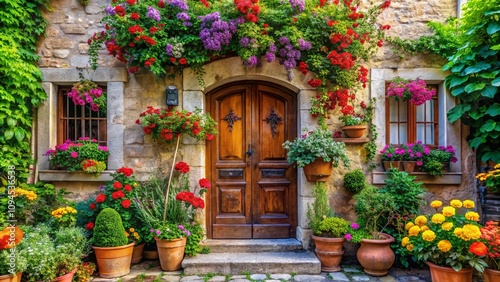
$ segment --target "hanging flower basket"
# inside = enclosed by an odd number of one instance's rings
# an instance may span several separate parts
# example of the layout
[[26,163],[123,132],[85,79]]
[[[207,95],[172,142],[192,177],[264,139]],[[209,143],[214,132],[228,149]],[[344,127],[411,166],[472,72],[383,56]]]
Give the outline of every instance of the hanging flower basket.
[[391,81],[387,90],[387,96],[395,99],[398,101],[409,101],[413,104],[417,106],[421,105],[430,100],[436,95],[436,89],[429,88],[424,80],[418,79],[413,80],[409,79],[405,79],[400,77],[394,77]]

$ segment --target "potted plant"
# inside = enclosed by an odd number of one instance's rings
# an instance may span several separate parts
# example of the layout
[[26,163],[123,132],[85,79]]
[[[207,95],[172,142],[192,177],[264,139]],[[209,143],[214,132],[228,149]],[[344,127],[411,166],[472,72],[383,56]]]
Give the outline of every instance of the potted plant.
[[55,149],[49,149],[44,155],[49,157],[49,161],[51,166],[56,169],[65,169],[71,171],[83,171],[98,176],[106,169],[106,164],[109,153],[107,146],[101,146],[96,140],[86,137],[82,137],[75,141],[68,140],[61,144],[55,146]]
[[387,92],[387,97],[392,97],[397,100],[408,101],[417,106],[424,104],[427,101],[432,99],[436,94],[436,89],[427,87],[426,81],[419,79],[406,79],[399,77],[394,77],[391,81],[388,87]]
[[377,187],[367,185],[361,192],[354,196],[355,204],[354,209],[358,217],[357,222],[361,224],[362,229],[366,230],[370,237],[361,239],[361,245],[357,252],[357,258],[359,262],[364,268],[364,272],[373,276],[385,276],[395,260],[395,255],[390,245],[395,239],[388,234],[382,232],[384,228],[390,221],[395,211],[395,207],[394,200],[390,194],[381,192]]
[[470,250],[473,253],[479,256],[485,256],[485,260],[488,265],[484,270],[483,276],[485,282],[491,282],[500,281],[500,228],[497,222],[489,221],[485,223],[484,227],[480,229],[481,231],[481,237],[480,241],[485,245],[471,245]]
[[344,186],[345,189],[350,192],[356,194],[358,193],[365,187],[366,183],[366,178],[363,172],[359,169],[355,169],[355,170],[347,172],[344,176],[343,180]]
[[72,99],[73,103],[78,106],[87,106],[93,111],[97,112],[98,111],[104,115],[106,115],[106,105],[107,107],[106,93],[94,82],[88,79],[84,79],[82,74],[80,72],[80,81],[74,84],[70,92],[67,93],[67,96]]
[[493,167],[493,169],[486,172],[480,173],[476,175],[476,179],[478,179],[483,182],[486,187],[487,187],[487,191],[490,193],[496,193],[500,192],[500,164],[498,164]]
[[367,123],[368,125],[373,117],[373,107],[371,103],[368,106],[363,100],[360,104],[360,108],[363,113],[355,113],[355,109],[351,107],[353,111],[342,111],[343,115],[338,118],[342,121],[343,125],[341,128],[346,134],[350,138],[359,138],[363,136],[367,128]]
[[53,281],[66,282],[72,282],[73,277],[82,261],[81,259],[84,254],[84,250],[86,246],[87,241],[82,228],[71,226],[73,227],[60,227],[56,232],[53,239],[54,245],[54,253],[56,268],[56,277]]
[[431,214],[422,214],[415,217],[415,219],[406,223],[405,228],[407,232],[407,236],[403,238],[401,244],[420,261],[426,263],[430,268],[432,280],[436,282],[453,281],[472,281],[473,269],[482,272],[487,265],[481,258],[484,254],[479,256],[471,252],[471,247],[480,242],[481,234],[479,222],[480,218],[478,213],[474,211],[475,203],[470,200],[463,200],[454,199],[449,202],[449,205],[443,207],[443,203],[437,199],[429,204],[436,211]]
[[[21,246],[18,246],[21,242],[24,236],[24,232],[20,228],[16,226],[17,227],[5,227],[0,233],[0,282],[21,282],[22,273],[25,269],[26,265],[26,258],[20,255]],[[12,233],[14,236],[10,237]],[[11,259],[14,258],[14,261]]]
[[401,170],[402,164],[401,165],[402,157],[403,153],[404,155],[404,149],[400,148],[397,147],[392,144],[388,144],[390,145],[385,145],[383,149],[380,151],[384,169],[387,171],[392,168],[394,168],[398,170]]
[[424,144],[420,140],[415,143],[409,143],[401,145],[401,147],[404,151],[402,153],[401,157],[402,165],[404,170],[409,173],[414,172],[418,172],[423,164],[424,158],[430,154],[430,148]]
[[303,167],[307,180],[312,182],[321,181],[327,181],[331,174],[333,166],[337,167],[341,160],[346,167],[350,164],[349,159],[346,153],[346,148],[344,142],[335,142],[331,132],[323,129],[317,129],[313,131],[308,131],[305,128],[302,135],[292,141],[286,140],[283,146],[287,151],[288,149],[287,157],[288,163],[296,163],[298,167]]
[[316,182],[312,194],[314,201],[312,207],[308,206],[307,215],[309,220],[309,224],[313,232],[312,238],[315,243],[315,252],[321,263],[321,270],[327,272],[335,272],[341,270],[340,265],[344,251],[343,250],[344,237],[348,231],[349,223],[344,219],[335,216],[329,204],[325,183],[321,182]]
[[121,218],[117,211],[111,208],[104,208],[97,216],[93,230],[92,247],[95,253],[100,277],[105,278],[114,278],[126,275],[130,272],[130,268],[134,242],[129,242],[125,232]]
[[449,171],[450,162],[457,162],[458,160],[455,155],[455,149],[450,145],[446,146],[448,147],[440,146],[436,149],[431,150],[429,154],[424,157],[423,163],[422,170],[433,176],[439,176],[443,174],[443,172]]

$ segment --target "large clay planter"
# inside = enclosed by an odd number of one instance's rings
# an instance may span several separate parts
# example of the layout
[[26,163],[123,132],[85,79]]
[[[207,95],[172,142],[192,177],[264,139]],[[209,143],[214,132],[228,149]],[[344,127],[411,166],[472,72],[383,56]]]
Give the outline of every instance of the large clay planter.
[[144,247],[145,245],[145,243],[141,243],[141,244],[134,246],[132,256],[131,264],[136,264],[142,261]]
[[380,233],[381,239],[362,239],[360,247],[357,252],[357,258],[359,262],[364,268],[364,272],[372,276],[383,276],[387,275],[388,271],[394,263],[395,259],[395,255],[393,251],[390,247],[390,243],[394,242],[394,238],[389,235],[384,233]]
[[167,240],[163,240],[155,238],[157,245],[158,253],[162,270],[167,271],[173,271],[181,269],[181,264],[184,257],[184,252],[186,243],[186,239],[185,237],[178,239]]
[[361,138],[364,134],[367,128],[367,126],[365,125],[354,125],[352,126],[344,126],[340,128],[346,133],[346,135],[350,138]]
[[22,273],[23,272],[19,272],[12,276],[10,274],[2,275],[0,277],[0,282],[19,282],[21,281]]
[[494,270],[493,269],[485,268],[483,274],[484,282],[496,282],[500,281],[500,271]]
[[76,273],[77,269],[75,268],[74,270],[62,276],[56,277],[54,280],[54,282],[71,282],[75,273]]
[[304,173],[306,177],[307,181],[312,182],[327,182],[331,175],[333,170],[333,166],[332,162],[326,162],[321,158],[317,158],[316,160],[311,163],[308,164],[303,167]]
[[473,274],[473,268],[463,268],[459,271],[455,271],[452,267],[445,267],[439,266],[429,262],[425,262],[430,267],[431,278],[433,282],[472,282]]
[[344,238],[333,238],[319,237],[312,235],[312,239],[314,240],[316,248],[315,247],[315,252],[317,256],[321,263],[321,271],[326,272],[336,272],[341,270],[340,264],[342,259],[342,256],[344,252],[343,247],[345,240]]
[[135,241],[127,245],[116,247],[100,247],[92,246],[96,257],[98,268],[100,278],[114,278],[126,275],[130,272],[130,268],[133,250],[135,243]]

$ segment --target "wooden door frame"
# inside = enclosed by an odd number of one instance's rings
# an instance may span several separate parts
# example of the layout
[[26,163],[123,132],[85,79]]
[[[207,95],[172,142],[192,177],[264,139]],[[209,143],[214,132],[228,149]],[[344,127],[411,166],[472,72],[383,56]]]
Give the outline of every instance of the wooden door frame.
[[[275,88],[285,93],[287,93],[293,97],[295,104],[294,112],[288,114],[295,115],[295,120],[293,128],[291,126],[291,130],[295,130],[295,135],[299,134],[297,127],[299,114],[298,92],[292,90],[282,85],[267,81],[261,80],[255,80],[246,80],[234,81],[223,84],[216,87],[207,92],[204,99],[207,113],[212,113],[213,109],[210,101],[212,94],[219,92],[223,88],[229,87],[238,84],[247,84],[264,85]],[[207,196],[205,200],[206,205],[205,210],[205,219],[207,235],[207,238],[212,239],[212,206],[211,197]],[[297,229],[298,225],[298,176],[295,179],[295,191],[292,191],[294,198],[293,202],[294,210],[294,214],[290,214],[293,228]],[[207,178],[211,180],[213,179],[211,169],[212,164],[211,162],[214,157],[215,152],[209,150],[210,144],[206,143],[205,148],[205,173]],[[295,169],[296,176],[299,173],[295,167]],[[296,235],[296,229],[291,233]],[[210,195],[210,193],[205,194]]]

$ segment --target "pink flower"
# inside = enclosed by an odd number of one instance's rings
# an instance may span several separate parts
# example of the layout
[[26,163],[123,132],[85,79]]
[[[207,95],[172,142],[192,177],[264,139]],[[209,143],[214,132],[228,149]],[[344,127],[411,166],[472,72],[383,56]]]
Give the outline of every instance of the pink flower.
[[78,156],[78,152],[73,151],[72,153],[71,151],[71,157],[73,158],[77,158]]
[[348,233],[344,235],[344,237],[347,241],[351,241],[352,239],[352,235],[349,233]]

